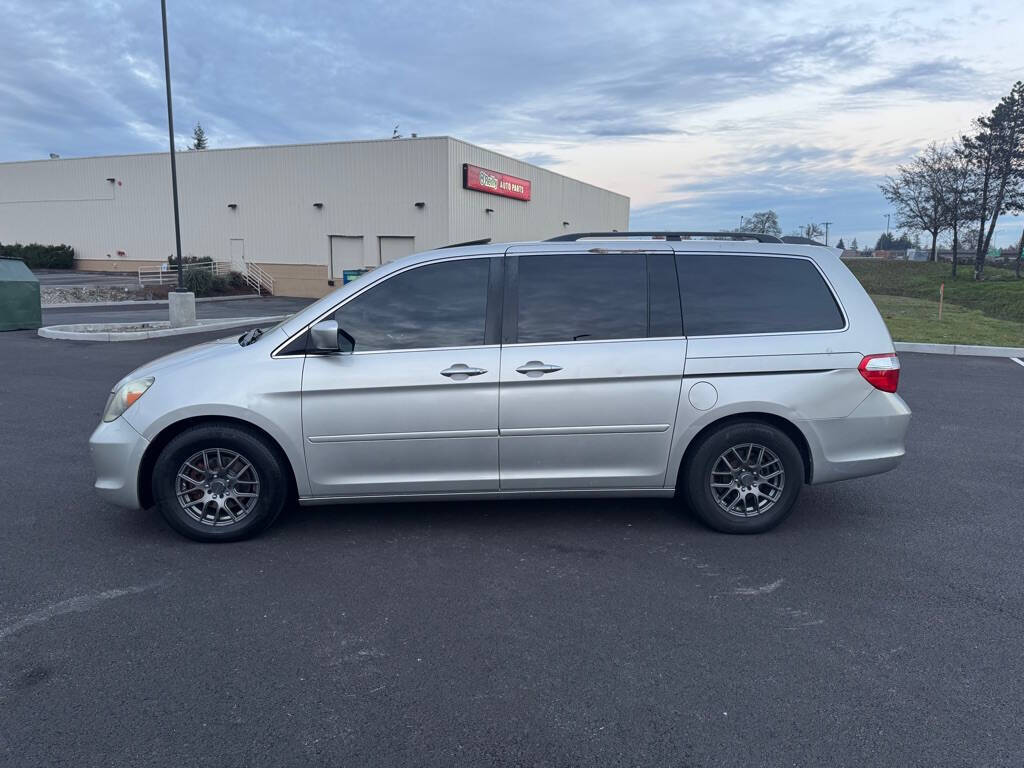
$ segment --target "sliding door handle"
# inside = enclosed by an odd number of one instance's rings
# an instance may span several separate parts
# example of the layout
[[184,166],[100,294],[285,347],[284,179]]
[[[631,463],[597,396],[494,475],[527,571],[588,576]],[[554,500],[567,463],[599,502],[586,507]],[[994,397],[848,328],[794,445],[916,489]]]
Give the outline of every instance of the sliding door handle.
[[516,371],[527,376],[534,378],[541,376],[548,373],[554,373],[563,369],[562,367],[554,364],[546,364],[540,361],[533,360],[526,363],[516,369]]
[[457,363],[441,371],[441,375],[457,380],[464,380],[470,377],[485,374],[488,370],[480,368],[468,366],[462,363]]

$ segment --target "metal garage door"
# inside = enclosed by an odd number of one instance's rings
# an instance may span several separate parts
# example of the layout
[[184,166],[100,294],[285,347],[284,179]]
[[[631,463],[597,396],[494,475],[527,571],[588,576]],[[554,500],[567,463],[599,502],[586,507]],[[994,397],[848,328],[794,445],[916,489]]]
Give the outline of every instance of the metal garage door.
[[363,236],[330,236],[330,265],[332,279],[342,279],[344,270],[362,269],[364,265]]
[[380,258],[381,264],[386,263],[411,254],[415,252],[415,241],[414,237],[401,236],[379,236]]

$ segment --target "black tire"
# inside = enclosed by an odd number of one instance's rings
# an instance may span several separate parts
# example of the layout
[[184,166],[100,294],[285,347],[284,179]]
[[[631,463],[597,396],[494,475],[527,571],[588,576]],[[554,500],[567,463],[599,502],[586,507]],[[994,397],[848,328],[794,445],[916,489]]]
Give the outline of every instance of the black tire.
[[[204,542],[224,542],[241,540],[259,534],[272,524],[287,503],[290,495],[289,470],[278,450],[256,431],[236,424],[210,422],[190,427],[170,440],[160,453],[155,463],[152,477],[154,502],[167,523],[177,532],[191,539]],[[199,519],[194,508],[191,514],[178,499],[178,490],[192,485],[178,485],[179,471],[187,460],[204,450],[210,451],[209,467],[199,466],[212,474],[224,470],[212,457],[217,449],[238,455],[251,465],[254,474],[246,473],[243,477],[256,479],[258,485],[238,485],[233,490],[256,491],[258,495],[250,508],[242,513],[241,504],[249,504],[249,499],[232,501],[232,516],[238,512],[238,522],[232,522],[227,511],[218,511],[218,502],[210,502],[210,512]],[[229,480],[239,464],[223,472],[223,477]],[[202,473],[188,471],[199,478]],[[206,493],[199,489],[195,496]]]
[[[800,451],[789,437],[776,427],[757,421],[738,421],[728,423],[703,437],[688,456],[682,474],[682,491],[691,511],[711,528],[725,533],[752,534],[768,531],[783,521],[790,514],[803,485],[804,465]],[[743,448],[751,445],[768,449],[761,456],[772,454],[782,466],[782,488],[775,486],[778,476],[762,481],[776,470],[774,465],[763,471],[757,460],[757,448],[748,451]],[[720,472],[726,465],[723,460],[739,468],[731,477]],[[712,488],[712,483],[731,484],[734,488]],[[723,507],[734,503],[736,507],[730,512]],[[738,454],[729,450],[739,446]],[[762,473],[755,476],[753,467]]]

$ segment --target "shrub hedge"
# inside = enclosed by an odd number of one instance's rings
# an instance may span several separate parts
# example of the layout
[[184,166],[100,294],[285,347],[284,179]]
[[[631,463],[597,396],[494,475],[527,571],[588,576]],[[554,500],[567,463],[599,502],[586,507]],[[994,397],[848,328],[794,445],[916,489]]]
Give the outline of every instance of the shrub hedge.
[[74,269],[74,249],[67,245],[44,245],[36,243],[26,245],[18,244],[0,245],[0,256],[4,257],[21,259],[30,268],[67,269]]
[[186,269],[184,276],[184,284],[186,289],[192,292],[198,297],[231,294],[248,288],[246,281],[240,273],[233,271],[226,275],[215,275],[210,271],[203,269]]
[[[184,255],[182,258],[182,264],[190,264],[211,263],[213,262],[213,258],[207,255],[198,257],[193,255]],[[169,255],[167,259],[169,265],[174,266],[177,264],[177,260],[175,256]]]
[[196,297],[209,295],[213,286],[214,280],[214,276],[210,271],[203,269],[185,269],[183,282],[186,289],[194,293]]

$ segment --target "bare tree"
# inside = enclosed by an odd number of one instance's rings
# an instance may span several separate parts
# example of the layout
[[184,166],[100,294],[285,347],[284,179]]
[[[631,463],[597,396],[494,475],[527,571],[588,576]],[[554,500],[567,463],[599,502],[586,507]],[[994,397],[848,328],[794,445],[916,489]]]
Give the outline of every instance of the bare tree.
[[739,231],[746,232],[779,236],[782,232],[776,212],[770,209],[766,211],[756,212],[749,217],[745,218]]
[[824,235],[824,231],[819,224],[811,223],[803,227],[803,236],[812,240],[816,240]]
[[896,209],[898,227],[926,232],[931,236],[931,248],[929,260],[934,261],[936,257],[938,236],[946,227],[943,215],[943,170],[946,159],[944,151],[933,142],[908,164],[899,166],[895,177],[889,177],[880,187],[884,196]]
[[989,115],[978,118],[975,122],[975,135],[963,137],[963,143],[978,179],[975,200],[979,230],[975,253],[974,279],[981,279],[986,253],[989,249],[998,218],[1001,214],[1024,210],[1024,82],[1018,81],[1007,96],[1003,97]]
[[958,259],[961,240],[960,234],[964,227],[973,220],[976,209],[974,194],[977,179],[968,152],[961,141],[956,141],[952,145],[943,148],[939,172],[941,181],[940,190],[940,200],[944,227],[952,233],[952,277],[957,275]]

